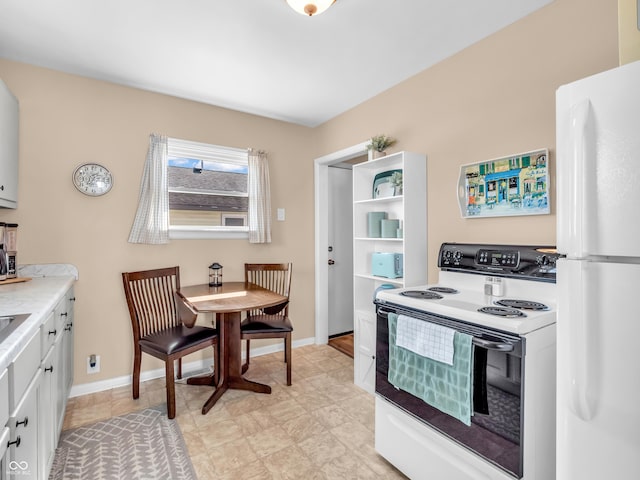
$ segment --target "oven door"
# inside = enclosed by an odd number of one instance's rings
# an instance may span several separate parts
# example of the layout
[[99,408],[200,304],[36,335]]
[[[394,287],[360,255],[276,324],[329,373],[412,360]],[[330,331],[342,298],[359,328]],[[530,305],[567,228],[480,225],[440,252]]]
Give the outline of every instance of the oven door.
[[[516,478],[521,478],[523,470],[522,431],[523,392],[521,379],[524,368],[524,339],[518,336],[483,328],[457,320],[392,304],[377,302],[376,383],[375,392],[388,401],[412,415],[420,421],[443,434]],[[446,326],[473,336],[474,353],[473,384],[474,409],[470,427],[426,403],[421,399],[397,388],[388,381],[389,355],[389,330],[388,313],[404,314],[411,317]]]

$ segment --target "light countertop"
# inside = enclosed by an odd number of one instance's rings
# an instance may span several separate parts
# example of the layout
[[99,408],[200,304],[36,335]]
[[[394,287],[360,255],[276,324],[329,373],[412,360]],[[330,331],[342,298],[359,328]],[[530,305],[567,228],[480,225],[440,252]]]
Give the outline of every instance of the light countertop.
[[[0,344],[0,373],[7,367],[29,340],[68,290],[74,283],[77,278],[77,272],[76,267],[56,265],[53,269],[41,265],[37,266],[26,266],[17,273],[19,277],[32,277],[31,281],[0,285],[0,316],[19,314],[32,314]],[[47,275],[51,273],[55,276],[36,276],[39,275]]]

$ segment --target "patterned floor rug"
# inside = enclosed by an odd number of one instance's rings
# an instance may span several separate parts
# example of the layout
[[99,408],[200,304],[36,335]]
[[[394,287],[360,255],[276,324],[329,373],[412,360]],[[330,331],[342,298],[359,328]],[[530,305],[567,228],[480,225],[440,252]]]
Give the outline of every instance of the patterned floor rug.
[[167,419],[165,408],[151,408],[145,410],[106,420],[91,425],[63,431],[56,452],[49,480],[77,479],[108,480],[114,479],[143,480],[196,480],[197,478],[179,427],[176,421]]

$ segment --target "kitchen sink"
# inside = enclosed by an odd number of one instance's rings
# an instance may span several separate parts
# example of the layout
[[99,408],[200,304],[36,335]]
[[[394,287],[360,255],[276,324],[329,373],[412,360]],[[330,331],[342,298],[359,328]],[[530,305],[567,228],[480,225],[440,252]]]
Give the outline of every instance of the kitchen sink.
[[0,343],[2,342],[17,328],[31,315],[29,314],[18,314],[12,315],[0,316]]

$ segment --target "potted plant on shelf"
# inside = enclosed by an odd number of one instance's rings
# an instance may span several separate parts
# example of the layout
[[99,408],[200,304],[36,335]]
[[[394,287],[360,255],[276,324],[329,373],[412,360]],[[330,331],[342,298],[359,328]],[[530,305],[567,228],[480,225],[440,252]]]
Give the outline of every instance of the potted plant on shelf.
[[396,140],[391,137],[384,135],[376,135],[370,139],[370,143],[367,145],[367,149],[372,153],[372,158],[377,158],[386,155],[385,150],[390,146],[396,143]]

